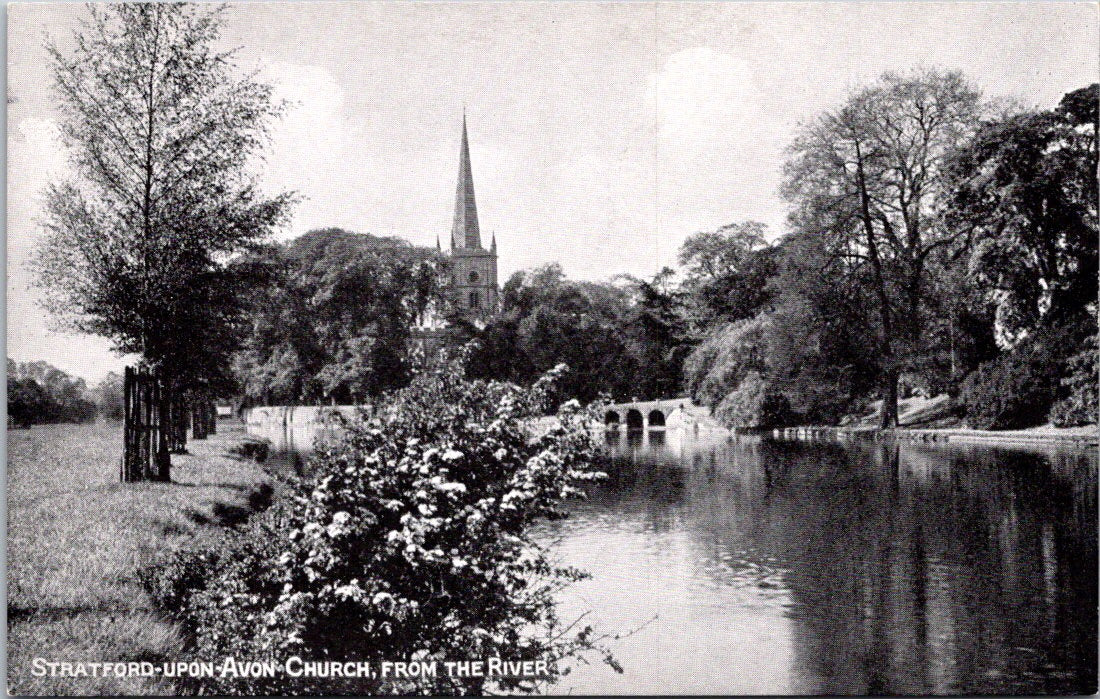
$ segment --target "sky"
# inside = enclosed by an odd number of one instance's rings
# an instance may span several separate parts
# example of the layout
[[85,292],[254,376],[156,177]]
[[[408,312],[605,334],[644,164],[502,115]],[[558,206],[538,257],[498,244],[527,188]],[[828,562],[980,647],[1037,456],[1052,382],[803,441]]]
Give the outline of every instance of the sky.
[[[557,260],[570,277],[599,281],[623,272],[645,277],[676,263],[677,248],[688,235],[745,219],[765,222],[773,238],[783,233],[787,207],[778,194],[785,149],[799,127],[885,71],[933,67],[962,70],[988,97],[1013,97],[1032,107],[1051,108],[1067,92],[1098,80],[1098,4],[1067,2],[965,3],[851,2],[599,3],[499,2],[495,3],[254,2],[231,4],[221,43],[238,48],[239,69],[257,71],[292,107],[273,129],[259,174],[268,192],[295,191],[302,197],[289,225],[275,234],[282,241],[323,226],[402,237],[422,246],[448,239],[453,212],[462,112],[467,114],[473,171],[483,242],[496,233],[501,281],[514,272]],[[83,8],[77,3],[8,4],[7,356],[20,361],[43,359],[92,383],[125,364],[105,339],[60,333],[39,303],[26,263],[42,235],[37,225],[45,184],[67,176],[67,158],[60,144],[44,41],[49,35],[66,51]]]

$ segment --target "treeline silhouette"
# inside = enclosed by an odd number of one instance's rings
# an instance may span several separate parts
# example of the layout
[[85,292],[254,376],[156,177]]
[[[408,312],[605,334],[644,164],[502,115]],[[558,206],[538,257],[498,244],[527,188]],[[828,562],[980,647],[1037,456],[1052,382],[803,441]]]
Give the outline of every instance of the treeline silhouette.
[[9,358],[7,362],[7,376],[8,420],[9,426],[28,427],[34,424],[71,422],[78,423],[94,420],[98,414],[117,419],[121,417],[121,378],[112,373],[94,388],[89,388],[83,379],[74,377],[44,361],[18,363]]

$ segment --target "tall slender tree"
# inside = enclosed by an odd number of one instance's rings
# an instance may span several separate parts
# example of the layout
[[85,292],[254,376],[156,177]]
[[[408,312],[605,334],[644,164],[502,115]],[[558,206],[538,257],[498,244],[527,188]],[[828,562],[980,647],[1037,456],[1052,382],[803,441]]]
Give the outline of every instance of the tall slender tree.
[[872,85],[853,94],[846,103],[804,127],[790,149],[783,192],[796,207],[791,220],[798,231],[827,238],[829,251],[845,269],[845,276],[869,292],[875,307],[874,319],[880,363],[881,427],[897,426],[898,379],[903,367],[922,352],[922,328],[930,284],[930,256],[952,243],[958,234],[944,227],[939,206],[945,188],[944,165],[948,154],[964,143],[976,129],[983,106],[978,92],[959,73],[932,70],[904,75],[887,73]]
[[261,194],[249,168],[265,141],[267,123],[281,111],[269,86],[236,71],[233,52],[218,49],[224,7],[190,3],[121,3],[89,6],[69,54],[49,44],[63,140],[69,152],[72,178],[50,186],[46,193],[45,236],[35,262],[47,308],[69,328],[110,338],[118,352],[139,354],[145,364],[161,373],[171,393],[205,383],[213,373],[223,373],[241,291],[248,281],[247,271],[231,264],[235,255],[262,240],[286,216],[293,197],[289,193],[270,198]]

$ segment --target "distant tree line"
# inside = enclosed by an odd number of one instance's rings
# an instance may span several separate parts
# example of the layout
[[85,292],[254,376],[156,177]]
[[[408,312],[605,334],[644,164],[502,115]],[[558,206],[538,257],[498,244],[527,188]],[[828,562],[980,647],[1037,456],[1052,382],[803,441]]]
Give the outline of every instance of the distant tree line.
[[25,427],[35,424],[70,422],[86,422],[94,419],[98,412],[84,379],[75,378],[43,361],[18,363],[9,358],[7,362],[7,388],[9,421],[18,426]]
[[[447,258],[434,249],[415,247],[401,240],[331,228],[312,231],[284,245],[271,246],[253,260],[269,269],[270,283],[252,296],[249,315],[251,326],[233,360],[234,373],[247,401],[257,404],[363,403],[407,384],[423,363],[411,334],[418,320],[431,310],[446,316]],[[669,270],[648,281],[623,276],[606,283],[567,280],[559,264],[551,264],[534,270],[515,273],[502,287],[500,312],[481,329],[454,315],[443,347],[453,354],[470,341],[474,342],[466,363],[469,378],[498,379],[526,386],[561,362],[570,366],[557,389],[563,398],[575,397],[588,402],[603,394],[619,399],[650,395],[672,396],[681,390],[681,365],[690,348],[676,294],[669,286]]]

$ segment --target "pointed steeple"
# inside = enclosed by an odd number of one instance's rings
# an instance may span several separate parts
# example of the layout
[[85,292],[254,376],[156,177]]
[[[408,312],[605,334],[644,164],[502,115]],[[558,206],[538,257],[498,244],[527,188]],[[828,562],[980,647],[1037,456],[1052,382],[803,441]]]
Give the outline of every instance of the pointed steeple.
[[481,245],[468,142],[465,112],[463,112],[463,118],[459,173],[457,187],[455,211],[451,242],[452,249],[465,248],[480,249]]
[[492,233],[492,235],[490,251],[495,255],[497,251],[497,245],[495,235],[495,229]]

